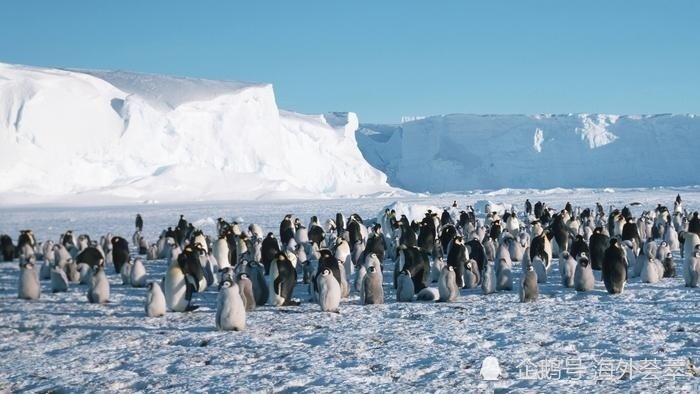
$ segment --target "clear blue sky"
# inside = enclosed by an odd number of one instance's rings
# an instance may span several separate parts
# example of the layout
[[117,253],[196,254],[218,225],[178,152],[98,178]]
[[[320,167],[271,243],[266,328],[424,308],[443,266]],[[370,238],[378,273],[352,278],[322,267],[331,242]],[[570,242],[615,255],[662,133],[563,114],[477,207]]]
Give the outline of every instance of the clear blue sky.
[[545,113],[598,112],[628,114],[665,113],[700,113],[700,1],[349,1],[47,1],[18,0],[1,2],[0,62],[56,67],[117,69],[184,76],[273,83],[280,108],[309,113],[332,111],[356,111],[364,122],[397,122],[402,115],[426,115],[450,113]]

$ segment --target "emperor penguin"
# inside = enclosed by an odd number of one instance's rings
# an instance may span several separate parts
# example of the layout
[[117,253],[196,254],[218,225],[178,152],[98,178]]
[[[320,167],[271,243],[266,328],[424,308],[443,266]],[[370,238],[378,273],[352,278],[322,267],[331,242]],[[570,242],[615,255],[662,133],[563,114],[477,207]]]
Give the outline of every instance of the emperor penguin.
[[413,301],[413,297],[415,292],[415,288],[409,272],[407,270],[403,270],[398,274],[396,297],[398,302],[409,302]]
[[694,249],[693,253],[688,253],[685,258],[684,276],[685,282],[685,287],[698,287],[699,283],[700,269],[700,246],[696,246],[695,251]]
[[220,330],[237,331],[244,331],[246,324],[246,312],[243,299],[241,297],[238,285],[233,280],[227,280],[223,282],[217,298],[217,308],[215,318],[216,327]]
[[478,264],[475,260],[471,259],[467,262],[464,273],[464,288],[468,289],[472,289],[478,287],[480,282],[480,275],[478,267]]
[[611,294],[618,294],[623,292],[627,279],[627,265],[624,253],[616,238],[610,238],[610,245],[605,251],[602,267],[602,275],[607,291]]
[[269,280],[269,297],[268,304],[277,306],[299,305],[299,302],[291,299],[296,282],[296,271],[295,264],[297,258],[290,253],[290,255],[294,257],[294,261],[290,260],[285,252],[281,251],[276,254],[274,259],[270,262]]
[[666,278],[671,278],[676,276],[675,265],[675,263],[671,253],[668,253],[664,259],[663,262],[664,272],[663,277]]
[[153,261],[158,259],[158,248],[156,244],[152,244],[148,250],[146,256],[146,260],[149,261]]
[[455,271],[453,267],[448,265],[448,266],[443,267],[438,283],[439,301],[444,302],[449,302],[456,301],[459,295],[459,290],[456,281],[456,276]]
[[179,255],[175,258],[172,258],[166,272],[163,285],[164,294],[167,308],[176,312],[182,312],[186,311],[190,302],[187,286],[188,287],[185,273],[182,268],[178,263]]
[[147,275],[146,270],[141,258],[136,258],[133,263],[133,267],[131,268],[130,275],[130,282],[132,287],[140,288],[145,286],[146,284]]
[[100,265],[93,267],[93,273],[91,279],[90,286],[87,293],[87,298],[90,303],[104,303],[108,302],[110,291],[110,285],[104,270],[104,266]]
[[80,277],[79,283],[82,284],[90,284],[90,280],[92,275],[91,266],[86,263],[79,263],[78,266]]
[[120,274],[122,280],[122,284],[125,285],[129,285],[131,280],[131,271],[134,265],[134,259],[130,258],[122,265],[121,269]]
[[547,270],[543,261],[539,256],[536,256],[532,259],[531,264],[537,275],[538,283],[547,283]]
[[226,238],[222,236],[214,242],[213,249],[213,253],[219,266],[219,269],[224,269],[231,266],[229,259],[229,252],[230,250]]
[[500,258],[498,263],[497,276],[496,291],[508,291],[512,290],[512,263],[509,257],[505,257]]
[[18,291],[18,299],[38,300],[40,298],[41,290],[38,274],[36,268],[35,259],[33,255],[20,263],[20,273]]
[[149,282],[147,286],[147,294],[145,304],[145,310],[146,316],[151,317],[161,317],[165,315],[166,311],[166,304],[165,297],[161,288],[158,282]]
[[248,276],[246,272],[237,274],[237,283],[247,312],[253,311],[257,305],[254,295],[253,290],[253,286],[252,282]]
[[341,290],[340,285],[329,269],[324,269],[317,278],[317,284],[319,292],[319,304],[323,312],[333,312],[338,313],[338,309],[341,296]]
[[269,289],[265,277],[265,268],[262,264],[255,261],[250,261],[246,266],[246,271],[252,283],[253,293],[256,305],[265,305],[269,297]]
[[656,283],[662,279],[664,271],[662,263],[654,257],[648,257],[641,271],[640,275],[642,282],[653,284]]
[[589,291],[593,289],[595,285],[595,279],[593,273],[592,266],[586,253],[580,253],[578,259],[577,264],[574,275],[574,286],[575,290],[580,292]]
[[368,265],[366,273],[362,280],[362,285],[360,293],[361,301],[362,304],[384,304],[384,294],[382,285],[383,279],[383,275],[379,268],[379,265]]
[[61,267],[57,265],[51,271],[51,287],[53,293],[62,292],[68,292],[68,279],[64,271]]
[[[576,268],[577,263],[573,256],[566,251],[562,251],[560,255],[559,261],[559,265],[561,277],[561,282],[564,287],[571,288],[574,286],[574,279]],[[586,252],[580,252],[581,254]]]
[[484,294],[490,294],[495,292],[495,288],[497,279],[495,274],[493,262],[488,262],[485,264],[484,271],[481,286]]
[[531,263],[526,268],[521,281],[520,296],[520,302],[533,302],[537,300],[539,292],[538,283],[537,273]]

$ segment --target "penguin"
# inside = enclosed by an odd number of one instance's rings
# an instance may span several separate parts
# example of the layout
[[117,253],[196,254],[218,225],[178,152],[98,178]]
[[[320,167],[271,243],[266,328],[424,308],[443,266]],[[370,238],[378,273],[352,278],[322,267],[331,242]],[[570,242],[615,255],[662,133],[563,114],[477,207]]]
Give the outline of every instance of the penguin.
[[133,267],[131,268],[130,277],[130,282],[132,287],[140,288],[145,286],[146,284],[147,275],[146,270],[141,258],[136,258],[133,263]]
[[91,279],[90,286],[87,292],[87,298],[90,303],[107,303],[110,295],[110,284],[104,271],[104,267],[100,265],[93,268],[93,273]]
[[668,253],[664,259],[663,262],[664,271],[663,276],[665,278],[672,278],[676,276],[675,265],[675,263],[671,253]]
[[362,287],[364,280],[365,277],[367,273],[367,269],[365,264],[363,264],[356,270],[355,275],[354,290],[360,293],[361,298],[362,296]]
[[601,270],[606,248],[609,244],[609,237],[603,233],[603,227],[596,227],[594,231],[589,240],[590,262],[593,270]]
[[0,247],[2,250],[3,262],[12,262],[15,256],[16,249],[14,245],[11,237],[3,233],[0,237]]
[[411,275],[408,270],[403,270],[398,274],[396,297],[397,302],[409,302],[413,301],[414,292],[415,292],[413,280],[411,279]]
[[426,287],[419,291],[416,295],[416,300],[419,301],[439,301],[440,296],[439,291],[437,288],[431,287]]
[[494,270],[494,266],[492,262],[486,263],[481,284],[482,290],[485,295],[490,294],[495,292],[495,288],[497,279]]
[[34,256],[30,256],[27,260],[20,263],[20,273],[18,289],[18,299],[37,300],[40,298],[41,290],[38,274],[36,269],[35,258]]
[[239,273],[237,276],[237,282],[241,294],[240,294],[244,302],[246,312],[252,311],[256,308],[257,304],[254,296],[253,289],[253,285],[247,273]]
[[317,284],[319,292],[319,304],[323,312],[333,312],[338,313],[338,309],[341,296],[341,290],[340,285],[334,277],[329,269],[324,269],[317,278]]
[[179,254],[176,258],[172,258],[166,272],[163,282],[163,290],[167,308],[172,311],[179,312],[183,312],[187,310],[190,305],[191,295],[190,290],[189,292],[185,273],[179,263]]
[[51,271],[51,287],[53,293],[62,292],[68,292],[68,279],[64,271],[61,267],[57,265]]
[[265,279],[264,270],[265,272],[265,267],[261,264],[255,261],[251,261],[246,264],[245,271],[248,275],[251,281],[254,298],[256,306],[261,305],[265,305],[269,297],[269,288]]
[[627,265],[622,248],[620,246],[616,238],[611,238],[609,247],[607,248],[603,259],[602,274],[606,289],[610,294],[618,294],[623,292],[627,279]]
[[471,258],[467,263],[465,268],[464,275],[464,288],[468,289],[472,289],[478,287],[480,282],[480,275],[477,262]]
[[580,253],[577,262],[577,264],[574,275],[574,286],[575,290],[580,292],[589,291],[594,288],[595,282],[592,267],[589,260],[587,255],[584,253]]
[[279,227],[280,235],[280,239],[283,247],[286,247],[290,240],[294,238],[294,227],[291,219],[292,215],[288,213],[281,222]]
[[293,291],[296,284],[296,267],[295,269],[296,257],[293,263],[284,252],[278,252],[274,260],[270,264],[269,287],[269,304],[276,306],[282,306],[299,305],[298,301],[292,300]]
[[545,266],[545,264],[539,256],[535,256],[531,262],[531,264],[537,275],[538,284],[539,283],[546,283],[547,281],[547,270]]
[[139,240],[138,244],[137,244],[139,249],[138,254],[143,255],[147,255],[149,251],[149,248],[148,243],[144,237],[140,237]]
[[512,290],[512,263],[509,258],[500,258],[498,264],[497,274],[496,291],[508,291]]
[[642,282],[652,284],[656,283],[662,279],[664,271],[663,264],[653,257],[648,257],[641,271],[640,275]]
[[684,274],[685,284],[686,287],[698,287],[699,283],[700,271],[700,247],[696,246],[695,250],[693,252],[686,255],[685,260]]
[[146,260],[149,261],[153,261],[158,259],[158,248],[156,244],[152,244],[148,250],[146,254]]
[[280,251],[279,243],[271,231],[262,242],[261,249],[261,258],[260,262],[264,265],[265,269],[265,275],[269,275],[270,271],[270,266],[271,262],[275,259],[275,257]]
[[456,274],[453,266],[448,265],[448,266],[443,267],[438,283],[439,297],[439,302],[449,302],[456,301],[459,295],[459,290],[456,281]]
[[77,265],[71,257],[66,263],[64,267],[64,270],[69,281],[69,282],[74,283],[79,283],[80,281],[80,272],[79,274]]
[[166,311],[166,305],[165,296],[158,282],[149,282],[147,286],[147,293],[145,303],[145,313],[147,317],[161,317],[165,315]]
[[217,298],[217,306],[215,318],[216,328],[220,330],[235,331],[244,331],[246,324],[246,312],[243,299],[241,297],[238,285],[233,280],[226,280],[219,291]]
[[231,266],[229,259],[229,247],[225,237],[223,236],[214,242],[213,249],[213,253],[219,266],[219,269],[224,269]]
[[464,267],[469,259],[469,255],[464,244],[462,236],[457,236],[452,240],[448,250],[447,261],[447,265],[453,268],[453,270],[456,276],[456,285],[460,288],[464,286],[463,280],[464,274]]
[[[574,287],[574,279],[576,268],[577,263],[573,255],[568,253],[567,251],[563,251],[560,256],[559,261],[561,278],[561,282],[564,287],[570,288]],[[586,252],[580,252],[579,255],[586,255]]]
[[536,271],[532,264],[528,264],[526,268],[523,277],[521,281],[520,294],[520,302],[534,302],[537,300],[539,292],[538,283],[539,283]]
[[126,262],[121,268],[120,274],[122,281],[122,285],[129,285],[131,280],[131,271],[134,265],[134,261],[131,257]]
[[578,235],[576,235],[575,239],[572,244],[571,247],[570,257],[574,258],[574,262],[578,258],[581,253],[586,253],[587,256],[590,255],[590,250],[588,245],[581,234]]
[[437,283],[439,279],[441,274],[442,268],[446,266],[444,259],[440,257],[441,258],[437,258],[433,259],[430,270],[430,278],[429,283]]
[[85,263],[79,263],[78,266],[80,277],[79,283],[82,284],[90,284],[90,282],[92,275],[92,271],[91,266]]
[[383,276],[377,265],[369,265],[367,268],[367,272],[362,281],[362,285],[360,295],[362,304],[384,304],[384,294],[382,284],[383,280]]
[[142,231],[143,229],[143,220],[141,215],[139,214],[141,213],[137,213],[135,220],[135,227],[137,231]]
[[128,241],[121,237],[114,237],[111,239],[112,249],[112,259],[115,269],[116,273],[121,273],[121,269],[124,264],[128,261],[129,257],[129,250]]

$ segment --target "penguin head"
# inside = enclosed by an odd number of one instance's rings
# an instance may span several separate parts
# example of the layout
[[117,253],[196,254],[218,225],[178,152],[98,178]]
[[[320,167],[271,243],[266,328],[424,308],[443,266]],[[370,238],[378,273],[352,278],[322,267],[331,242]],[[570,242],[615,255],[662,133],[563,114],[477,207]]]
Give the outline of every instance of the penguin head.
[[665,257],[668,259],[672,259],[672,254],[671,252],[667,252]]
[[149,282],[146,287],[147,287],[147,290],[152,290],[154,286],[154,282]]
[[531,272],[534,271],[534,267],[530,262],[527,266],[527,271]]
[[231,278],[227,278],[221,283],[220,288],[228,288],[232,286],[234,282],[233,281]]
[[472,262],[473,261],[469,260],[466,265],[466,268],[471,271],[472,267]]
[[373,273],[377,270],[376,269],[373,265],[368,267],[368,271],[369,273]]
[[321,274],[323,276],[327,276],[331,274],[330,270],[326,268],[326,270],[325,268]]

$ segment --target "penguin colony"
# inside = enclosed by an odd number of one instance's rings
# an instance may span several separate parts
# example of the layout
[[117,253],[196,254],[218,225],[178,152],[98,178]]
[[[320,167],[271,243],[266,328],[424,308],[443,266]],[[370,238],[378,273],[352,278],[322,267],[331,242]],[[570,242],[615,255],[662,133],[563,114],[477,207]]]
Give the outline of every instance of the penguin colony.
[[[396,302],[428,301],[453,302],[459,299],[461,289],[473,289],[486,295],[506,290],[521,302],[537,302],[540,284],[552,282],[550,273],[556,259],[560,272],[559,285],[581,293],[598,288],[611,294],[623,293],[629,279],[651,284],[676,276],[679,269],[686,287],[698,288],[700,277],[700,215],[683,210],[679,194],[671,211],[661,204],[635,218],[628,207],[604,209],[599,203],[595,208],[573,208],[570,203],[558,211],[539,201],[533,206],[527,199],[524,212],[518,213],[514,208],[501,214],[488,207],[482,220],[471,206],[460,212],[454,204],[439,214],[429,210],[419,223],[388,209],[379,217],[366,222],[356,213],[346,218],[340,213],[322,224],[314,215],[306,226],[290,213],[281,220],[278,236],[253,223],[243,229],[239,223],[217,219],[217,234],[205,234],[181,215],[175,226],[163,230],[157,242],[149,245],[143,237],[143,218],[137,214],[131,246],[125,238],[106,233],[98,242],[85,233],[77,237],[69,230],[56,241],[37,242],[31,230],[22,230],[16,244],[9,235],[0,235],[0,250],[4,262],[19,258],[18,298],[39,301],[42,281],[49,281],[50,292],[67,292],[72,286],[86,285],[87,302],[101,304],[110,302],[109,274],[121,277],[122,285],[144,289],[144,310],[147,317],[162,317],[168,312],[196,311],[195,295],[208,289],[217,290],[215,328],[239,331],[246,329],[246,315],[261,306],[290,307],[308,301],[294,298],[294,289],[300,285],[322,312],[340,313],[351,294],[357,295],[362,305],[385,303],[385,288],[394,292]],[[165,260],[168,265],[160,280],[147,281],[151,260]],[[393,273],[386,270],[386,262],[393,261]],[[673,254],[680,253],[681,261],[676,265]],[[394,282],[384,284],[384,272]],[[601,271],[597,281],[593,271]]]

